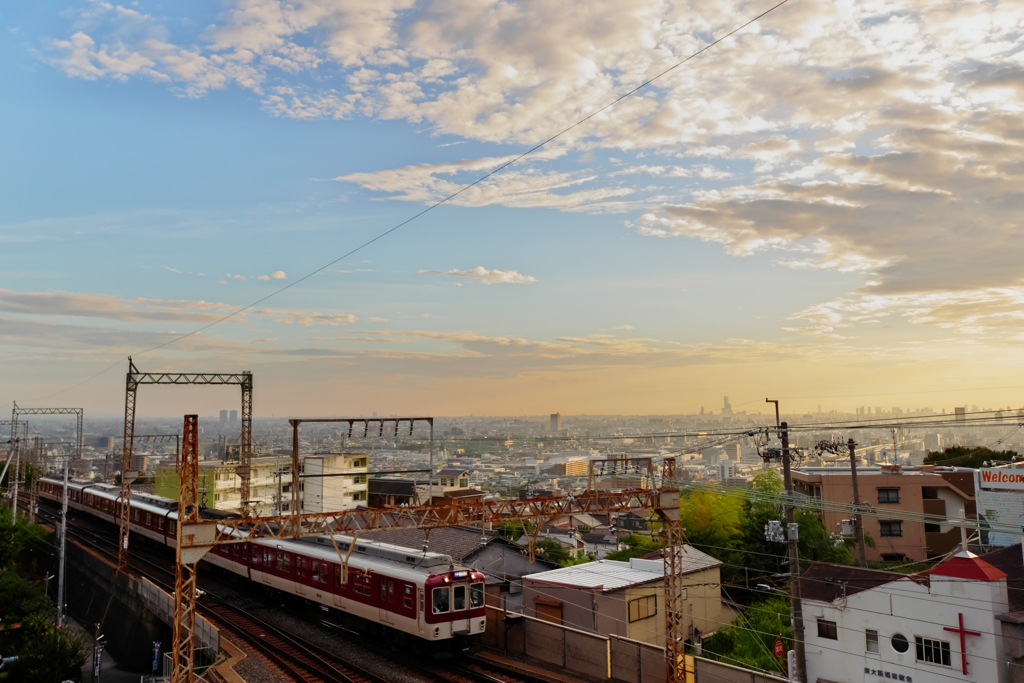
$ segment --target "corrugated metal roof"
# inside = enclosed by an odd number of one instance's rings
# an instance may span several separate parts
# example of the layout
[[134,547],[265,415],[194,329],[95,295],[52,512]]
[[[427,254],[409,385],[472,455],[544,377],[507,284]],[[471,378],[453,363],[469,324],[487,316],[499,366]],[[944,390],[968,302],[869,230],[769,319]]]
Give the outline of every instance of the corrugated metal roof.
[[[602,560],[524,576],[523,580],[602,590],[606,592],[630,586],[663,579],[664,573],[663,562],[659,560],[646,560],[635,558],[627,562],[610,560]],[[689,573],[719,566],[722,562],[686,544],[686,554],[687,566],[683,573]]]

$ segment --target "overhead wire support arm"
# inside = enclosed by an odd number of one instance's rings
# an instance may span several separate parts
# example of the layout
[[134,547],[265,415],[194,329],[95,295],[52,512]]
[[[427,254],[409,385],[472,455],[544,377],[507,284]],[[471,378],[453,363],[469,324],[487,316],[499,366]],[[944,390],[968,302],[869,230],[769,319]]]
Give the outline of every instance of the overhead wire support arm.
[[231,373],[200,373],[140,372],[129,357],[129,367],[126,376],[125,415],[122,457],[121,501],[119,559],[118,566],[119,570],[127,567],[130,526],[129,511],[131,496],[131,484],[139,475],[132,465],[137,394],[140,385],[237,385],[241,388],[241,413],[240,457],[236,472],[240,479],[240,484],[243,515],[248,514],[248,503],[250,495],[252,444],[252,409],[253,377],[251,372]]

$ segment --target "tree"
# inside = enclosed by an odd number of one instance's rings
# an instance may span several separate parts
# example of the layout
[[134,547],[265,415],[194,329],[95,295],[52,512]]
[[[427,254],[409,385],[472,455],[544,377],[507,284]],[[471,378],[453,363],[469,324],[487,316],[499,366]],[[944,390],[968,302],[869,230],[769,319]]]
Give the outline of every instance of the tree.
[[25,562],[29,551],[34,546],[39,546],[45,543],[47,532],[41,526],[29,524],[27,517],[20,515],[13,524],[9,514],[1,514],[0,519],[0,569],[13,567]]
[[631,558],[638,557],[648,554],[661,548],[661,543],[657,540],[648,536],[633,534],[620,540],[628,547],[626,549],[615,551],[606,555],[604,559],[620,561],[627,561]]
[[547,538],[537,543],[535,547],[540,556],[549,561],[554,562],[564,567],[585,563],[592,560],[582,551],[578,551],[575,555],[566,550],[559,542],[551,538]]
[[1011,461],[1020,458],[1019,454],[1014,451],[995,451],[986,447],[968,448],[961,446],[952,446],[940,451],[930,451],[924,460],[925,464],[943,465],[970,468],[976,468],[985,467],[987,463],[994,461],[1002,463]]
[[21,627],[23,643],[17,655],[19,659],[10,667],[9,680],[24,683],[60,683],[66,680],[80,680],[81,669],[85,662],[90,640],[83,632],[68,628],[59,629],[45,619],[37,615],[32,615],[24,621]]
[[789,601],[785,597],[777,596],[748,606],[746,611],[735,619],[731,625],[721,627],[703,643],[702,656],[736,665],[742,665],[768,671],[778,672],[784,670],[783,662],[774,656],[772,649],[775,638],[781,638],[786,649],[791,648],[792,636],[789,617]]
[[536,526],[534,523],[527,521],[522,522],[510,520],[498,524],[494,528],[500,535],[506,539],[514,542],[519,540],[524,534],[524,526],[526,534],[532,534]]
[[581,524],[576,527],[576,529],[580,535],[584,535],[592,532],[592,528],[585,524]]

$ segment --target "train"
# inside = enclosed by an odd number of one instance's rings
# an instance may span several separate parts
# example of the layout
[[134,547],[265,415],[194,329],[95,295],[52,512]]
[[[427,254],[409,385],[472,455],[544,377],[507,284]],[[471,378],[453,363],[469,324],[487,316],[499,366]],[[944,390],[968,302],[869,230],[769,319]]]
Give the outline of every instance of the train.
[[[435,654],[457,654],[477,651],[486,626],[485,575],[453,561],[448,555],[417,551],[394,545],[338,535],[285,540],[255,540],[216,546],[202,560],[222,573],[240,576],[254,584],[320,607],[322,611],[335,614],[345,623],[363,632],[383,635],[394,643]],[[178,501],[160,496],[133,492],[130,502],[130,532],[162,547],[175,548]],[[68,483],[68,508],[117,526],[120,522],[121,499],[119,486],[73,480]],[[64,484],[59,478],[40,478],[39,497],[61,504]],[[238,515],[219,510],[203,509],[200,515],[207,519],[224,519]],[[347,578],[343,575],[335,542],[343,553],[349,553]]]

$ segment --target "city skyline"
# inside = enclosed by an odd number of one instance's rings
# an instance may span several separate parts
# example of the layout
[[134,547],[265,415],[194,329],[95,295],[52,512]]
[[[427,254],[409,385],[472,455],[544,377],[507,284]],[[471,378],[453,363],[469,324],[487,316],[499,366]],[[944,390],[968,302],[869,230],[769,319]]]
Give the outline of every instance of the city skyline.
[[[545,0],[523,9],[403,2],[139,2],[128,5],[93,2],[37,3],[0,12],[6,98],[0,116],[7,129],[0,216],[0,395],[27,405],[75,405],[97,414],[117,414],[123,404],[126,355],[143,371],[253,371],[256,415],[387,414],[694,414],[730,396],[734,410],[779,397],[793,413],[813,412],[818,404],[902,406],[1019,405],[1013,371],[1024,363],[1024,287],[1020,273],[1019,79],[1014,76],[1022,38],[1010,3],[931,8],[909,1],[881,6],[794,0],[638,93],[437,209],[289,289],[194,336],[172,341],[275,292],[404,221],[768,9],[737,3],[707,6],[646,2],[565,8]],[[236,400],[231,389],[161,389],[141,392],[139,414],[213,413]]]

